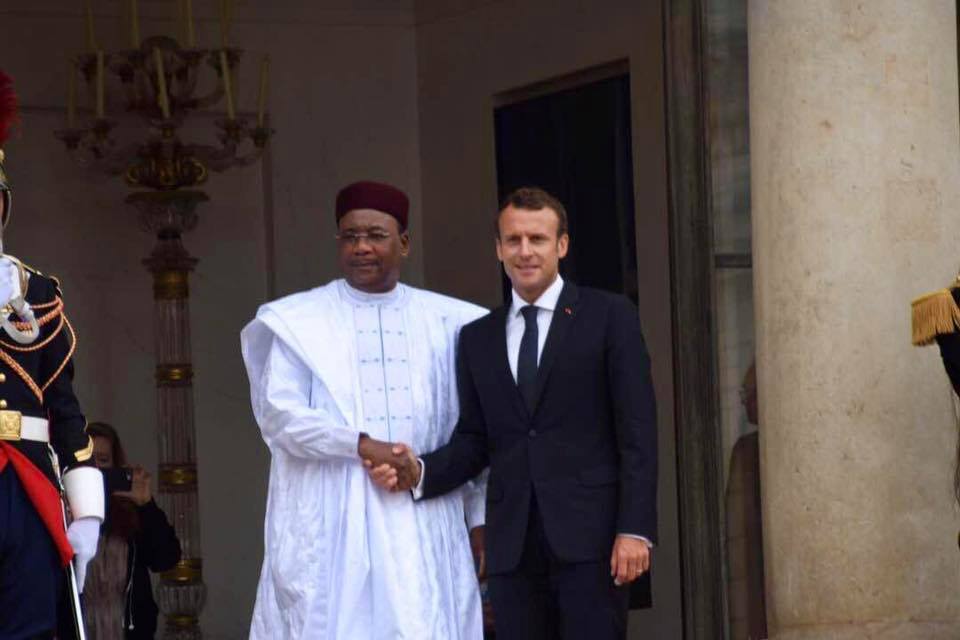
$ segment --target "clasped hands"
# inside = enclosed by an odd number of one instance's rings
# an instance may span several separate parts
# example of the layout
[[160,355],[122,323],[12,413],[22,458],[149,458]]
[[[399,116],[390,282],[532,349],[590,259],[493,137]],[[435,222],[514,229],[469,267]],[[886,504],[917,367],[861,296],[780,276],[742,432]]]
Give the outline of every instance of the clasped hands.
[[407,444],[379,441],[364,435],[359,439],[358,453],[368,471],[370,478],[379,486],[389,491],[404,491],[412,489],[419,484],[421,475],[421,466],[411,448]]
[[[411,448],[404,443],[392,443],[375,440],[366,436],[361,436],[358,448],[358,452],[371,479],[379,486],[386,490],[394,492],[410,490],[419,484],[422,471],[420,464]],[[610,572],[615,584],[619,586],[632,583],[650,568],[650,550],[646,542],[626,535],[618,535],[615,539],[610,561]],[[479,546],[483,546],[482,540]]]

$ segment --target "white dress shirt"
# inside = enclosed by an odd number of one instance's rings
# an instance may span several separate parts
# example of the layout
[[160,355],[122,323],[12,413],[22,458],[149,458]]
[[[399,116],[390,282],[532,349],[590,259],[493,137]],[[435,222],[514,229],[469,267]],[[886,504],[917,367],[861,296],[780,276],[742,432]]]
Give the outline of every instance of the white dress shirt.
[[[522,309],[530,304],[523,300],[515,289],[511,289],[512,303],[507,316],[506,332],[507,352],[510,369],[515,381],[517,377],[518,361],[521,340],[526,326],[522,313]],[[558,275],[554,281],[532,304],[537,307],[538,346],[537,357],[538,367],[541,358],[556,306],[564,285],[564,280]]]

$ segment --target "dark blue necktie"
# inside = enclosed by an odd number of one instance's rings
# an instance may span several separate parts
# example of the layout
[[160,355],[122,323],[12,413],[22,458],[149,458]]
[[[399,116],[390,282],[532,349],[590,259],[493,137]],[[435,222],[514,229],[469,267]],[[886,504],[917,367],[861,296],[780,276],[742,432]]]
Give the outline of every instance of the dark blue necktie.
[[538,362],[538,342],[537,307],[530,304],[521,309],[525,323],[525,327],[520,344],[517,371],[517,384],[528,410],[532,414],[534,410]]

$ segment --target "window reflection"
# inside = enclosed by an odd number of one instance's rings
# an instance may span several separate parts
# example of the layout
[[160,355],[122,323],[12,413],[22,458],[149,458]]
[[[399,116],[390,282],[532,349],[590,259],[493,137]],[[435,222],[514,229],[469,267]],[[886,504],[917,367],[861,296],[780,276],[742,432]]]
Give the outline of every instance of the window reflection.
[[707,46],[706,66],[712,214],[714,243],[716,340],[724,482],[724,518],[728,628],[729,640],[756,640],[767,638],[763,567],[763,551],[760,483],[758,402],[754,356],[754,319],[751,238],[747,25],[747,0],[709,0],[705,1]]

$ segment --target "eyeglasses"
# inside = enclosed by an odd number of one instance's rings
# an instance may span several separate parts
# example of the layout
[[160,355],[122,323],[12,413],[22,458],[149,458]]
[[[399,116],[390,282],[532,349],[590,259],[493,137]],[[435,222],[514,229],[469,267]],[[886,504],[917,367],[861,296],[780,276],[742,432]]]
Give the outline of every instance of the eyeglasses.
[[354,232],[350,231],[339,233],[335,235],[336,240],[341,244],[345,245],[356,246],[361,240],[365,240],[371,244],[377,245],[381,245],[387,242],[392,237],[390,233],[383,231],[374,230],[369,232]]

